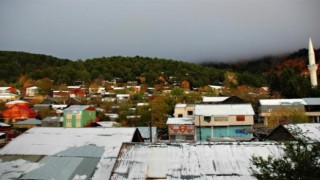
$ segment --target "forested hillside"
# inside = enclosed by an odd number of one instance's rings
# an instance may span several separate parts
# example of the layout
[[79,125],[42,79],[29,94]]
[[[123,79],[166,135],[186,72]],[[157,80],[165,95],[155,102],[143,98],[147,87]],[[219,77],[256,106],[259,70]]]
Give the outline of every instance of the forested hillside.
[[[187,79],[193,87],[197,87],[207,85],[223,85],[225,73],[227,69],[208,67],[196,64],[164,59],[153,58],[136,56],[137,57],[123,57],[119,56],[115,57],[106,57],[84,60],[72,61],[64,59],[60,59],[50,56],[20,52],[16,52],[0,51],[0,80],[7,83],[13,83],[17,81],[21,75],[37,80],[37,79],[48,78],[54,81],[55,84],[62,83],[71,84],[76,81],[92,81],[96,79],[112,80],[114,78],[121,78],[126,81],[131,80],[136,80],[140,77],[145,77],[146,81],[149,85],[154,85],[159,76],[163,76],[168,81],[175,81],[180,82]],[[240,84],[249,84],[255,86],[267,85],[264,78],[258,74],[247,73],[239,74],[239,80]]]
[[[307,67],[308,53],[306,49],[302,49],[289,55],[276,57],[266,57],[254,60],[237,62],[231,64],[211,63],[196,64],[179,61],[136,56],[137,57],[124,57],[120,56],[96,58],[92,59],[73,61],[45,55],[34,54],[22,52],[16,52],[0,51],[0,86],[11,84],[15,85],[21,77],[36,80],[47,78],[57,85],[62,84],[72,85],[78,81],[91,82],[97,80],[111,80],[115,78],[121,78],[124,82],[143,79],[144,83],[153,86],[163,80],[169,84],[180,83],[185,80],[189,82],[191,87],[201,87],[207,85],[223,85],[227,87],[234,88],[242,85],[246,86],[257,87],[266,86],[270,87],[271,94],[279,92],[283,97],[293,98],[313,96],[320,96],[319,85],[317,89],[311,88]],[[320,50],[315,51],[317,59],[320,55]]]

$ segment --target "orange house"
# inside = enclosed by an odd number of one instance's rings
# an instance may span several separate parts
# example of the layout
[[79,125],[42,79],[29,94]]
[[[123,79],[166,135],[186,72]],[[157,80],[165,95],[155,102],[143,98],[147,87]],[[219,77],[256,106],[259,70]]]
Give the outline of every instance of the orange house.
[[35,118],[37,113],[33,110],[29,108],[29,104],[27,102],[19,101],[13,101],[6,104],[7,109],[2,112],[2,115],[5,121],[5,123],[10,124],[12,124],[19,121],[30,118]]

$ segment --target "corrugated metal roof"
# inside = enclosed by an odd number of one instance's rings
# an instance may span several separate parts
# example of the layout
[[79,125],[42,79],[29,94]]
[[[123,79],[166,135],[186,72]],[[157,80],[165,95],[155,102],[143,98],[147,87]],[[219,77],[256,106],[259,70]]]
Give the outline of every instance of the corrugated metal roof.
[[250,168],[252,165],[250,161],[252,155],[266,157],[271,154],[274,157],[280,157],[282,152],[281,148],[276,143],[254,142],[249,143],[221,143],[199,144],[160,144],[156,145],[138,144],[125,144],[123,145],[118,157],[110,179],[141,179],[152,178],[175,179],[256,179],[250,175]]
[[284,125],[284,126],[293,136],[301,138],[308,138],[305,140],[316,141],[320,142],[320,124],[316,123],[305,123],[303,124],[294,124]]
[[23,125],[32,125],[30,124],[35,125],[40,125],[41,124],[41,120],[36,119],[32,118],[33,119],[29,119],[22,121],[20,121],[14,124]]
[[194,122],[193,118],[168,118],[167,122],[165,123],[169,125],[170,124],[193,124]]
[[[142,138],[147,139],[149,139],[150,138],[149,127],[137,127],[142,137]],[[157,138],[157,127],[152,127],[152,136],[155,141]]]
[[320,98],[303,98],[303,99],[306,103],[308,105],[320,105]]
[[[108,179],[109,177],[120,148],[123,142],[131,142],[133,138],[134,134],[137,130],[136,128],[57,128],[37,127],[29,130],[16,138],[0,150],[0,155],[39,155],[52,156],[62,152],[64,154],[68,154],[68,149],[71,151],[73,147],[79,147],[87,145],[92,145],[104,147],[104,152],[101,158],[99,158],[99,163],[94,168],[96,169],[92,179]],[[88,150],[81,149],[81,151],[75,152],[76,156],[79,153],[83,155]],[[89,150],[90,153],[85,154],[87,156],[95,156],[94,154],[90,155],[93,151]],[[5,175],[0,172],[0,179]],[[18,166],[14,171],[20,171]],[[2,165],[0,161],[0,168]]]
[[0,127],[10,127],[10,125],[5,123],[0,122]]
[[41,121],[52,121],[63,122],[63,117],[49,116],[45,118]]
[[91,145],[87,145],[79,147],[72,147],[62,152],[57,153],[57,154],[52,156],[48,156],[44,158],[38,163],[43,165],[28,173],[20,179],[73,179],[73,177],[77,175],[84,176],[88,179],[92,176],[99,161],[104,152],[104,147],[100,147]]
[[306,105],[306,102],[302,99],[260,99],[259,102],[260,105]]
[[194,114],[197,115],[209,116],[216,115],[254,115],[254,111],[251,105],[252,104],[215,104],[213,105],[196,105],[195,108]]
[[205,102],[221,102],[229,98],[230,97],[210,97],[204,96],[203,98],[202,96],[202,101]]
[[66,111],[81,111],[86,109],[90,107],[89,105],[71,105],[71,106],[63,110]]

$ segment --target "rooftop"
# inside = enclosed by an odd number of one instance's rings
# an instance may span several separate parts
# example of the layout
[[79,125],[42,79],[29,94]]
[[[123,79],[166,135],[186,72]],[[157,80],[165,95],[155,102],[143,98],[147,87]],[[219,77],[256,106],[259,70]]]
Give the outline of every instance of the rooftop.
[[193,122],[193,118],[168,118],[167,122],[165,123],[169,125],[170,124],[191,124],[189,125],[193,124],[194,120]]
[[302,99],[260,99],[259,102],[260,105],[306,105],[306,102]]
[[[85,150],[78,147],[91,146],[102,147],[102,153],[101,157],[96,165],[94,165],[95,170],[92,179],[108,179],[122,143],[125,142],[132,142],[135,133],[138,132],[136,128],[53,128],[37,127],[29,130],[16,138],[0,150],[0,155],[5,156],[12,155],[25,156],[40,155],[48,157],[55,157],[64,152],[73,150],[72,153],[76,153]],[[0,162],[0,169],[5,169],[9,168],[8,166],[12,167],[10,170],[12,176],[19,174],[24,176],[26,171],[24,168],[28,169],[28,172],[34,170],[38,169],[41,164],[40,162],[36,164],[28,161],[18,162],[18,158],[16,161],[6,162]],[[8,171],[0,171],[0,179],[8,178]],[[67,158],[70,162],[68,163],[75,163],[79,161],[75,157],[70,161],[70,154]],[[45,161],[60,161],[59,158],[46,160],[47,159],[42,159]],[[62,158],[62,162],[56,162],[57,164],[67,162]],[[30,169],[26,168],[25,166],[30,166]],[[92,148],[99,151],[98,148]],[[86,157],[77,157],[81,159]]]
[[216,179],[220,180],[225,179],[256,179],[250,175],[250,168],[252,165],[250,161],[252,155],[266,157],[270,155],[277,157],[281,156],[282,151],[277,144],[273,143],[260,142],[242,143],[231,142],[227,143],[187,144],[143,144],[125,143],[122,147],[116,162],[114,170],[113,168],[111,179],[145,179],[149,178],[160,179]]
[[209,116],[216,115],[214,116],[225,115],[254,115],[254,111],[251,104],[215,104],[211,105],[196,105],[195,108],[194,114],[197,115]]

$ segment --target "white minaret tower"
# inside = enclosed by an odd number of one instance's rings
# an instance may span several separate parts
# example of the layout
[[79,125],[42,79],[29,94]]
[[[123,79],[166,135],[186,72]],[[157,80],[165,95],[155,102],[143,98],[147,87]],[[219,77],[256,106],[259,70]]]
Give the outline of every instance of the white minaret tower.
[[315,62],[315,56],[313,47],[312,42],[310,37],[309,39],[309,47],[308,51],[309,63],[308,67],[310,74],[311,85],[314,87],[318,85],[317,80],[317,71],[318,67],[316,63]]

